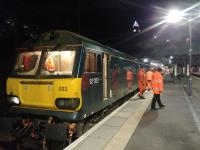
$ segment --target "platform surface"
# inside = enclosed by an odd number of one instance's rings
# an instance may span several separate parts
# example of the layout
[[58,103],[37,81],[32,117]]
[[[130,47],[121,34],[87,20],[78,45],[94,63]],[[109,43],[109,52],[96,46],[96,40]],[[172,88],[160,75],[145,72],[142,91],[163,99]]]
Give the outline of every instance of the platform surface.
[[161,96],[161,100],[166,106],[166,108],[155,111],[150,110],[150,106],[153,95],[152,92],[145,92],[146,99],[140,99],[136,96],[133,97],[110,115],[103,120],[97,125],[96,125],[82,136],[75,142],[68,146],[65,150],[73,149],[74,150],[145,150],[200,150],[200,80],[196,78],[193,78],[192,92],[192,96],[187,96],[186,91],[188,90],[184,90],[184,78],[182,81],[178,81],[174,83],[169,80],[165,83],[165,88],[164,92]]

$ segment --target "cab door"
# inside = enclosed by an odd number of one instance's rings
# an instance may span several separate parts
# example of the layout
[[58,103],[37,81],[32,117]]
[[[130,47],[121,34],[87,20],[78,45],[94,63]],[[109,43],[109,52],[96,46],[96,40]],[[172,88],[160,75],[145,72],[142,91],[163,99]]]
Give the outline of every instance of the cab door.
[[88,113],[93,113],[100,109],[103,105],[102,106],[103,88],[103,84],[102,65],[102,54],[95,51],[89,50],[87,50],[86,55],[85,62],[84,71],[82,75],[82,89],[83,101],[85,108]]
[[109,87],[110,89],[109,84],[109,55],[107,54],[103,54],[103,99],[105,100],[109,98],[110,98],[110,90]]

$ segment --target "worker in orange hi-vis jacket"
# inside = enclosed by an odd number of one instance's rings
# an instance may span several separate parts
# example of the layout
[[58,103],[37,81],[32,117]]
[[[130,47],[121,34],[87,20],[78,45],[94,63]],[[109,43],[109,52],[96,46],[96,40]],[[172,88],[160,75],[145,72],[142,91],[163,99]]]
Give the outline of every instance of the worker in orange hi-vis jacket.
[[119,77],[120,71],[119,70],[119,66],[115,64],[115,65],[112,71],[112,84],[113,94],[114,96],[118,96],[119,94]]
[[153,69],[151,68],[149,68],[146,74],[147,82],[147,90],[150,90],[151,88],[151,82],[153,73]]
[[48,57],[45,63],[45,66],[46,70],[50,71],[54,71],[55,69],[55,65],[53,60],[52,57]]
[[131,90],[132,89],[133,79],[133,73],[131,69],[129,69],[128,68],[126,77],[127,81],[127,86],[128,90]]
[[144,68],[140,68],[138,72],[138,81],[139,91],[139,95],[138,96],[143,99],[145,99],[143,95],[144,91],[145,93],[146,87],[146,80],[145,69]]
[[162,69],[161,68],[157,68],[155,72],[153,73],[152,78],[151,85],[154,95],[151,105],[151,109],[153,110],[157,110],[156,106],[155,108],[156,102],[157,102],[160,108],[162,108],[166,106],[164,105],[163,105],[160,99],[160,95],[163,91],[163,77],[161,73]]

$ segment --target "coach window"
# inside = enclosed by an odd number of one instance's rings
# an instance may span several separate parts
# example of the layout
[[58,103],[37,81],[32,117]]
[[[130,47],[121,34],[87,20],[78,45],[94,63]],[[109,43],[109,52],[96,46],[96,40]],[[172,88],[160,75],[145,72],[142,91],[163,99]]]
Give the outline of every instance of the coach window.
[[90,72],[97,72],[97,66],[96,63],[97,65],[96,60],[96,54],[91,52],[90,55]]
[[97,54],[97,72],[101,73],[102,71],[102,55],[101,54]]
[[87,72],[93,72],[93,73],[97,72],[97,54],[92,52],[89,52],[86,54],[85,67],[84,71]]
[[89,62],[89,55],[90,57],[89,53],[86,53],[86,57],[85,62],[84,72],[90,72],[90,68],[89,65],[90,67]]

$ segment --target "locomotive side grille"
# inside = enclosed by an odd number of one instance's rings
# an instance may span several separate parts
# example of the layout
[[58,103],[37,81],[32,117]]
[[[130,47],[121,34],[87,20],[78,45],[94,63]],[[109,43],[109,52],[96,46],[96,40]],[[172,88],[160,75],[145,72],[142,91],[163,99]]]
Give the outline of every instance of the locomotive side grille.
[[52,85],[53,83],[54,82],[41,81],[20,81],[21,84],[35,84],[40,85],[38,84],[45,85]]

